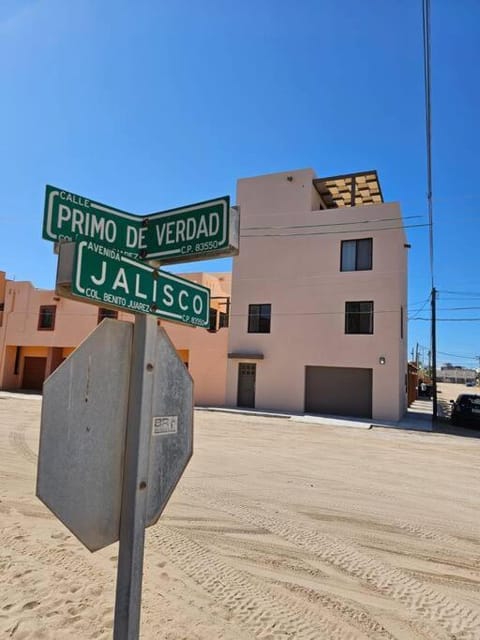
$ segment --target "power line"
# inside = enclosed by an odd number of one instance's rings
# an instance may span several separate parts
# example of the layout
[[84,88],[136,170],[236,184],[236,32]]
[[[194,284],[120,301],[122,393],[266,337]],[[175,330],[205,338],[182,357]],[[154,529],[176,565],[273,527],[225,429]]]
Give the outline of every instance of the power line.
[[[429,227],[428,223],[423,224],[408,225],[362,229],[339,231],[332,231],[304,233],[280,234],[248,234],[240,233],[240,236],[245,238],[278,237],[293,237],[298,236],[307,237],[315,235],[347,234],[358,233],[365,233],[375,231],[402,229],[410,228]],[[325,225],[329,227],[334,225]]]
[[454,303],[465,302],[470,302],[478,300],[480,300],[480,296],[473,296],[469,297],[460,297],[446,298],[442,298],[444,302],[450,302]]
[[299,225],[279,225],[260,227],[244,227],[241,231],[266,230],[294,229],[313,228],[339,226],[363,224],[369,224],[375,222],[385,222],[409,219],[420,218],[424,216],[416,215],[414,216],[387,218],[381,218],[352,221],[330,223]]
[[[480,321],[480,318],[437,318],[436,320],[440,322],[473,322]],[[426,318],[419,317],[415,318],[411,318],[413,320],[431,321],[431,318]]]
[[456,354],[454,354],[447,352],[438,351],[440,354],[456,358],[460,358],[466,360],[473,360],[477,361],[478,360],[478,356],[471,356]]
[[409,320],[413,320],[417,319],[418,315],[423,311],[425,307],[430,301],[430,297],[428,297],[424,302],[420,309],[418,310],[417,311],[415,316],[410,318],[407,319]]
[[480,306],[469,306],[467,307],[442,307],[438,309],[442,311],[445,310],[476,310],[480,309]]
[[455,295],[459,295],[471,297],[472,296],[476,297],[480,297],[480,292],[475,292],[469,291],[471,292],[457,291],[459,292],[445,290],[441,290],[438,292],[445,294]]

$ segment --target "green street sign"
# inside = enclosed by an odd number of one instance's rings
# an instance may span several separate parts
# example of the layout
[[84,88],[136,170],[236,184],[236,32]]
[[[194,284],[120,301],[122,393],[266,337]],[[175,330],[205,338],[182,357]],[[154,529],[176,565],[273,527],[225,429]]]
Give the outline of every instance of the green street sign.
[[42,238],[56,242],[89,239],[107,246],[113,247],[136,256],[142,243],[146,229],[142,227],[142,219],[137,216],[55,187],[47,185],[46,192]]
[[[76,243],[71,276],[71,293],[99,306],[119,308],[127,312],[152,314],[161,318],[194,326],[205,327],[209,326],[209,312],[210,294],[209,289],[178,276],[155,269],[148,265],[133,259],[113,249],[92,241],[84,240]],[[68,246],[61,244],[61,251]]]
[[146,241],[146,250],[142,257],[159,259],[162,263],[192,261],[206,258],[205,253],[210,257],[238,254],[239,240],[239,216],[238,209],[230,207],[230,198],[227,196],[208,201],[150,215],[143,222],[147,224]]
[[144,216],[131,214],[47,184],[43,225],[43,238],[55,242],[67,241],[90,240],[140,259],[159,259],[164,264],[198,260],[239,254],[239,210],[230,206],[230,200],[228,196],[180,208]]

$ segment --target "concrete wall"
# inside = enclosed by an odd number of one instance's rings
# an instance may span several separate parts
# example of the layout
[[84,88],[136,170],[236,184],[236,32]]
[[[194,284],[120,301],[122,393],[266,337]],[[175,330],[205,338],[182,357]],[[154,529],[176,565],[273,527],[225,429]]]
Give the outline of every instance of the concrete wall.
[[[373,417],[377,419],[398,419],[406,409],[405,385],[407,304],[406,299],[406,250],[399,206],[395,204],[370,205],[361,207],[311,211],[315,199],[312,170],[303,170],[238,181],[237,201],[241,208],[241,251],[234,261],[232,285],[232,314],[228,349],[230,353],[262,353],[265,359],[257,361],[256,408],[300,412],[304,411],[305,365],[373,368]],[[373,271],[340,272],[340,240],[373,237]],[[374,335],[345,335],[345,301],[374,300]],[[271,334],[248,334],[247,329],[249,303],[272,303]],[[236,406],[238,359],[229,359],[227,371],[227,404]],[[404,339],[400,339],[400,306],[404,307]],[[384,365],[379,364],[380,355],[387,359]],[[348,233],[337,233],[348,228]]]

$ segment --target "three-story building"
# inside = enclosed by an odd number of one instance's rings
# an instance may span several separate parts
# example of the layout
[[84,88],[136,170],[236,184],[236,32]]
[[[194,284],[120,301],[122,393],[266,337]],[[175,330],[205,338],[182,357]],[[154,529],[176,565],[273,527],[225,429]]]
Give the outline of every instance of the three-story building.
[[227,378],[227,405],[265,409],[396,420],[406,412],[406,372],[407,350],[406,320],[407,300],[407,246],[399,204],[384,202],[376,171],[317,179],[311,169],[238,180],[237,200],[241,213],[241,235],[240,254],[234,259]]

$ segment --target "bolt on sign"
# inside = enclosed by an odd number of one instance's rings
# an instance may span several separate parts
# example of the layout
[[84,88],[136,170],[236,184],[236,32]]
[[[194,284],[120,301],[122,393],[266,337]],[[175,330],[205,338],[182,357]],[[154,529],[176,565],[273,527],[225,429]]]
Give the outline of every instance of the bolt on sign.
[[230,207],[230,198],[227,196],[175,209],[144,216],[132,214],[47,184],[43,225],[43,238],[55,242],[67,241],[90,240],[143,259],[161,259],[163,264],[174,263],[238,254],[239,240],[239,208]]
[[[65,289],[70,288],[71,295],[85,298],[91,303],[104,307],[114,307],[133,313],[151,314],[164,319],[200,327],[207,327],[209,323],[209,313],[210,293],[209,289],[176,275],[161,271],[127,256],[112,248],[106,247],[95,242],[83,240],[74,245],[70,243],[61,243],[60,248],[59,269],[57,275],[57,284],[58,292],[65,296]],[[72,262],[72,249],[74,253]]]

